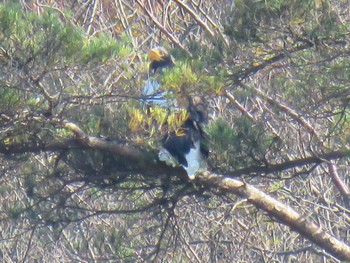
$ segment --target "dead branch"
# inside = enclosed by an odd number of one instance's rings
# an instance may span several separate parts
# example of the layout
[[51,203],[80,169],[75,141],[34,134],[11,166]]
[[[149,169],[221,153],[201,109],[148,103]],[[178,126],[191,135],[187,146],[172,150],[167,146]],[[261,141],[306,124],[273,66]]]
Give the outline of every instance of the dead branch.
[[156,19],[153,15],[144,5],[140,0],[136,0],[136,1],[140,7],[160,30],[177,46],[191,56],[190,52],[180,43],[176,37],[169,33],[167,29]]
[[225,192],[230,192],[247,199],[249,202],[258,207],[277,219],[282,223],[288,226],[316,244],[340,260],[350,260],[350,247],[341,241],[327,233],[319,226],[305,216],[299,213],[290,207],[273,198],[255,187],[241,181],[207,172],[198,178],[198,182],[211,188],[216,186]]

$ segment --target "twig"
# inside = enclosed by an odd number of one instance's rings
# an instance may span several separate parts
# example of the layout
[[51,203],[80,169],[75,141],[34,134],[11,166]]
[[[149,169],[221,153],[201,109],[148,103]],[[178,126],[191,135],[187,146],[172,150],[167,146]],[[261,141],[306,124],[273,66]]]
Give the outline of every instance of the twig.
[[187,13],[189,13],[192,18],[212,37],[216,36],[215,35],[214,33],[206,24],[201,18],[197,16],[195,12],[184,3],[182,1],[178,0],[174,0],[181,8],[185,9]]
[[185,52],[190,56],[191,56],[191,53],[179,42],[177,38],[176,38],[171,34],[168,31],[152,14],[144,5],[140,0],[136,0],[136,1],[140,7],[147,15],[153,22],[168,38],[177,46]]
[[34,235],[36,229],[36,225],[35,224],[30,234],[30,236],[28,242],[26,251],[24,256],[22,260],[23,263],[26,262],[27,262],[27,257],[29,253],[29,249],[30,250]]
[[[323,149],[327,149],[322,139],[313,127],[306,119],[291,108],[275,100],[263,92],[257,89],[253,89],[260,97],[264,98],[267,102],[273,106],[278,108],[292,118],[299,124],[312,136],[316,139],[319,144]],[[350,193],[349,189],[341,179],[334,164],[327,160],[327,165],[333,182],[345,200],[349,200]],[[242,84],[241,84],[244,88],[249,88]]]

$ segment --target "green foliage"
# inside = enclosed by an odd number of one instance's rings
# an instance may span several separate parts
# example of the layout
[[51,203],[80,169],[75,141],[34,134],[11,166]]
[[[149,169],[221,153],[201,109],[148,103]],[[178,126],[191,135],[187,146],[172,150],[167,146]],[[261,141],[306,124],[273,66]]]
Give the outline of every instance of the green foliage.
[[190,89],[197,85],[199,81],[199,76],[193,72],[190,66],[186,63],[177,63],[176,67],[172,69],[167,71],[162,79],[163,81],[164,89],[173,90],[177,92],[179,92]]
[[224,26],[226,35],[239,42],[260,42],[269,41],[259,30],[261,24],[269,25],[274,23],[283,16],[283,19],[289,21],[288,23],[294,31],[301,35],[306,33],[312,39],[324,37],[330,37],[346,31],[346,27],[338,23],[336,14],[331,9],[326,0],[322,2],[322,7],[317,7],[314,0],[293,1],[279,0],[270,0],[266,1],[258,0],[251,0],[247,1],[235,1],[235,8],[230,20]]
[[223,61],[224,55],[223,48],[221,40],[217,39],[218,40],[212,40],[215,41],[214,45],[209,47],[197,41],[190,40],[188,44],[189,46],[189,51],[190,51],[192,55],[192,59],[196,61],[196,63],[200,69],[208,68],[213,69]]
[[[80,75],[77,81],[66,74],[73,68],[74,75],[77,68],[100,69],[96,65],[103,63],[121,56],[126,56],[130,53],[129,38],[123,35],[118,40],[109,35],[101,33],[88,37],[81,27],[71,23],[69,19],[70,14],[65,15],[53,9],[45,8],[40,14],[23,9],[20,4],[11,1],[0,5],[0,64],[2,68],[2,74],[0,78],[0,109],[4,115],[0,118],[1,124],[13,122],[12,128],[1,135],[2,143],[6,145],[10,143],[30,143],[37,140],[47,140],[51,138],[68,137],[72,135],[69,131],[51,125],[45,118],[45,113],[49,107],[48,95],[55,97],[56,103],[58,102],[58,96],[70,97],[89,93],[91,86],[91,78]],[[97,107],[93,108],[91,116],[76,106],[70,105],[64,109],[66,114],[70,114],[70,118],[75,118],[83,123],[82,127],[88,132],[96,134],[106,130],[104,123],[104,112],[96,111]],[[102,74],[97,74],[93,77],[98,79],[99,75],[103,78]]]
[[[328,133],[335,135],[341,135],[339,136],[344,147],[350,143],[350,113],[349,109],[347,109],[335,116],[333,118],[334,122],[330,123],[329,131],[331,131]],[[348,102],[349,98],[344,99],[346,100],[345,105],[341,105],[344,107]]]
[[0,87],[0,109],[9,111],[13,111],[17,108],[19,103],[20,103],[20,98],[21,94],[18,90],[7,87]]
[[227,151],[229,147],[233,142],[236,136],[235,137],[235,132],[233,128],[225,121],[222,119],[217,119],[208,129],[208,133],[210,137],[210,140],[216,152],[225,152]]
[[87,63],[92,60],[105,61],[110,58],[119,55],[119,51],[125,53],[126,40],[119,42],[114,38],[105,34],[96,35],[88,39],[82,29],[65,20],[61,20],[59,14],[52,11],[45,11],[42,15],[38,15],[33,12],[26,12],[17,4],[6,4],[0,6],[0,28],[1,32],[0,36],[1,44],[3,51],[1,59],[10,63],[15,59],[20,67],[44,64],[47,66],[58,63],[69,64],[81,61]]
[[92,108],[91,113],[89,117],[90,118],[86,120],[86,126],[89,134],[97,134],[101,132],[101,126],[103,121],[104,115],[104,111],[103,107],[99,106],[97,106]]
[[142,110],[138,108],[130,108],[129,114],[130,116],[129,127],[135,139],[138,143],[145,143],[151,147],[155,147],[158,145],[161,138],[163,136],[167,133],[174,132],[180,137],[183,133],[181,126],[188,117],[187,111],[183,110],[176,110],[170,111],[161,107],[157,106],[152,106],[146,111]]
[[1,36],[1,44],[6,53],[6,59],[15,59],[21,66],[25,66],[29,63],[39,63],[44,61],[53,63],[62,56],[68,58],[77,52],[82,45],[82,31],[78,32],[78,30],[71,25],[64,25],[59,19],[57,14],[46,12],[41,16],[31,12],[25,13],[19,5],[14,5],[10,4],[0,6],[0,27],[3,33]]
[[[344,106],[345,98],[348,93],[348,87],[343,80],[350,78],[350,70],[348,66],[349,62],[349,58],[340,58],[327,61],[328,54],[323,53],[321,47],[317,51],[313,50],[306,50],[298,53],[298,57],[293,60],[294,64],[298,69],[303,67],[303,70],[297,70],[293,73],[293,77],[283,74],[276,74],[274,78],[269,81],[269,92],[277,94],[284,94],[284,102],[288,105],[294,105],[294,107],[299,113],[308,112],[312,109],[320,111],[328,104],[331,105],[332,109],[341,111]],[[310,65],[309,61],[320,59],[320,56],[326,63],[318,63],[317,68],[312,64]]]
[[5,209],[6,213],[7,213],[9,218],[13,220],[15,220],[20,219],[23,214],[23,213],[26,209],[26,207],[24,203],[14,202],[10,202],[6,205]]
[[129,39],[125,37],[122,38],[122,41],[118,41],[114,38],[107,34],[100,34],[97,36],[95,36],[89,40],[86,40],[82,50],[82,59],[85,63],[91,60],[96,60],[104,62],[110,58],[119,55],[125,56],[129,54],[131,50],[128,46]]
[[203,74],[204,71],[200,71],[194,61],[192,66],[188,63],[178,62],[175,68],[165,71],[165,72],[162,78],[162,89],[175,91],[175,96],[180,95],[186,94],[186,95],[200,91],[204,93],[212,92],[219,92],[223,85],[223,80],[222,76],[217,76],[209,74]]
[[218,119],[214,121],[207,130],[210,140],[210,147],[216,155],[217,163],[225,163],[232,167],[230,168],[238,169],[248,165],[256,164],[263,160],[264,156],[273,144],[273,138],[266,133],[262,127],[253,123],[245,117],[237,117],[234,122],[234,126],[232,126],[223,119]]
[[231,20],[224,26],[224,31],[226,35],[240,42],[251,42],[249,41],[257,42],[261,41],[258,32],[258,27],[261,20],[266,20],[277,16],[277,12],[281,7],[281,1],[275,0],[271,1],[253,0],[247,1],[235,1],[235,9],[233,10],[234,14],[231,16]]
[[264,154],[268,149],[273,141],[273,138],[266,133],[264,128],[260,125],[254,123],[246,117],[235,118],[236,136],[236,149],[243,152],[249,153],[253,153],[257,157],[261,157],[261,154]]
[[135,252],[130,245],[125,243],[125,239],[127,234],[126,229],[119,229],[111,228],[106,233],[105,229],[100,230],[104,232],[105,232],[106,237],[106,241],[110,244],[114,250],[114,254],[115,254],[117,258],[122,258],[133,257],[133,256]]

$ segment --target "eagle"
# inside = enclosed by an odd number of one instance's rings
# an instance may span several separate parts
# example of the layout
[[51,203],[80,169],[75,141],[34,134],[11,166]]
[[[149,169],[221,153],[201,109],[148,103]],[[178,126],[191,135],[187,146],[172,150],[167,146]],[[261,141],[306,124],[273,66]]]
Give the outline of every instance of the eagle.
[[151,62],[150,64],[149,71],[150,74],[154,74],[158,71],[160,71],[165,68],[171,68],[175,66],[175,62],[174,59],[164,47],[158,46],[149,51],[148,56]]
[[[185,107],[188,113],[188,117],[184,122],[180,128],[181,132],[178,134],[175,132],[170,132],[163,137],[161,142],[162,146],[159,151],[159,159],[162,161],[167,161],[172,156],[179,164],[183,166],[187,173],[190,180],[194,180],[197,170],[207,170],[207,165],[208,149],[205,144],[206,138],[203,127],[208,121],[208,116],[207,105],[203,97],[197,96],[192,97],[182,93],[182,97],[186,97],[187,106]],[[163,69],[175,67],[175,61],[173,58],[165,48],[158,46],[149,51],[148,56],[150,60],[149,75],[151,77],[159,73],[162,74]],[[165,92],[157,92],[160,86],[158,82],[148,80],[146,87],[146,91],[143,95],[155,95],[156,100],[152,100],[152,103],[162,106],[170,107],[165,98],[164,99]],[[177,103],[178,105],[184,103]]]
[[161,161],[165,161],[170,158],[169,155],[176,159],[183,167],[185,169],[190,180],[194,179],[196,173],[200,170],[207,170],[207,159],[209,154],[206,137],[202,126],[208,122],[208,114],[206,104],[203,98],[197,96],[192,97],[188,97],[188,105],[187,109],[188,113],[188,117],[184,122],[180,128],[181,132],[179,136],[175,131],[165,135],[162,139],[162,146],[159,151],[159,158]]
[[149,75],[147,82],[143,89],[143,93],[144,101],[149,105],[151,104],[161,106],[168,106],[168,102],[165,96],[168,91],[161,91],[159,82],[157,81],[156,76],[162,74],[164,69],[171,68],[175,66],[175,60],[165,48],[160,46],[158,46],[151,49],[148,53],[148,57],[150,61],[149,71],[148,75]]

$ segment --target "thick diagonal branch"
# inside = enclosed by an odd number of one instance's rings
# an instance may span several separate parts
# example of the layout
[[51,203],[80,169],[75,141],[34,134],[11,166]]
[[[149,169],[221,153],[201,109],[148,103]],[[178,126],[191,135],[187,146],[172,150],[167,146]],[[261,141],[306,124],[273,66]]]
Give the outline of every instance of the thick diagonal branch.
[[323,229],[305,216],[299,213],[292,208],[284,204],[251,185],[248,184],[241,181],[211,173],[206,173],[197,178],[197,182],[210,188],[217,187],[223,192],[232,193],[247,199],[252,204],[268,213],[270,215],[311,241],[327,251],[329,253],[340,260],[350,261],[350,247],[346,244],[336,238],[328,233]]

